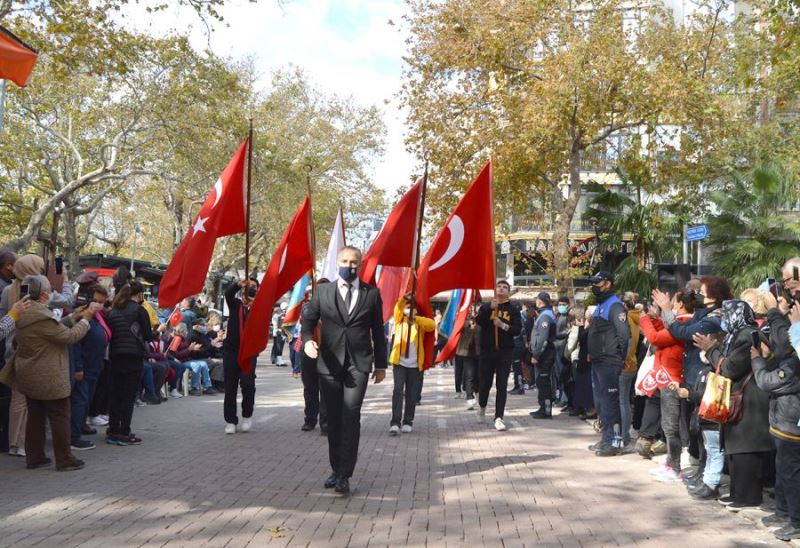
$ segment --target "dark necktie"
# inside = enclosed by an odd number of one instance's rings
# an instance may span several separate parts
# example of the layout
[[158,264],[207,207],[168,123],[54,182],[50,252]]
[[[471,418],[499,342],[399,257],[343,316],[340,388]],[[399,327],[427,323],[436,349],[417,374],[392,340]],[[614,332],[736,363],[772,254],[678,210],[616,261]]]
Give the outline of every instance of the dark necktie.
[[346,283],[347,290],[345,298],[345,307],[348,317],[350,314],[350,312],[352,300],[352,284]]

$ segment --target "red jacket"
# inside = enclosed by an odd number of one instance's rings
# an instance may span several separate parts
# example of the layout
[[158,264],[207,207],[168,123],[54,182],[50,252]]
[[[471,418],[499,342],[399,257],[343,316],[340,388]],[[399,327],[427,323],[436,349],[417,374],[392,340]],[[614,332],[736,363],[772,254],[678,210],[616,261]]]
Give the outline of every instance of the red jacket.
[[[649,343],[656,347],[654,370],[658,370],[661,366],[667,371],[672,379],[684,383],[683,370],[683,358],[684,346],[682,342],[672,336],[660,318],[653,318],[648,315],[642,315],[640,323],[640,330]],[[675,321],[685,322],[691,319],[692,315],[682,315],[677,317]]]

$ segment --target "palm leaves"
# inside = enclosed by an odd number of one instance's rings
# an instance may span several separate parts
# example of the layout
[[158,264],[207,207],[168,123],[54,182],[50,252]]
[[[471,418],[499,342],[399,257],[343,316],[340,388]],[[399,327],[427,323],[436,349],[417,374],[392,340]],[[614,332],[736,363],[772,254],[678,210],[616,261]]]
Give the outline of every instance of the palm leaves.
[[775,164],[767,163],[756,167],[746,174],[734,172],[729,183],[708,196],[718,212],[709,219],[710,232],[709,243],[713,246],[712,255],[715,273],[728,278],[736,291],[761,284],[768,277],[775,277],[785,261],[800,254],[800,224],[794,214],[784,211],[797,200],[797,193],[781,168]]
[[630,238],[632,249],[631,256],[623,260],[616,270],[616,286],[625,291],[634,291],[645,296],[657,285],[657,275],[648,269],[651,263],[659,261],[662,257],[673,253],[676,243],[669,238],[671,234],[679,233],[680,222],[675,217],[665,215],[663,205],[653,200],[643,201],[641,194],[642,181],[637,177],[618,167],[614,169],[621,183],[613,188],[593,182],[588,183],[586,191],[595,194],[588,204],[584,219],[596,218],[602,247],[620,248],[624,239]]

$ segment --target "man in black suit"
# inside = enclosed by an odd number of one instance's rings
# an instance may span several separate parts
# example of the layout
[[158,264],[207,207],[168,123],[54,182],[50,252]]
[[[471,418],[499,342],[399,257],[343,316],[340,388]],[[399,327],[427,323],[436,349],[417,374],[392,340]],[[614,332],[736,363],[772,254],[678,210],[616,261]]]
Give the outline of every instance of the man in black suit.
[[[342,494],[350,493],[349,482],[356,463],[359,443],[361,407],[374,362],[373,381],[377,384],[384,380],[387,363],[387,349],[384,336],[382,302],[378,289],[360,282],[358,274],[362,256],[359,249],[347,246],[338,253],[339,278],[336,282],[319,286],[304,311],[302,322],[302,338],[306,355],[316,360],[322,389],[328,412],[328,431],[329,453],[332,473],[324,485]],[[314,340],[314,330],[321,323],[319,345]]]

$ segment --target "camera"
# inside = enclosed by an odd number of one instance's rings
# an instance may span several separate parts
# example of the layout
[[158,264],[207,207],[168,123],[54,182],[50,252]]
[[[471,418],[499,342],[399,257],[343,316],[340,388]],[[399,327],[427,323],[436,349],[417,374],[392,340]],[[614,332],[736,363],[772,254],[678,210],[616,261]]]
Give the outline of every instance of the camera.
[[88,305],[92,299],[89,293],[88,289],[81,289],[76,296],[75,306],[77,308]]

